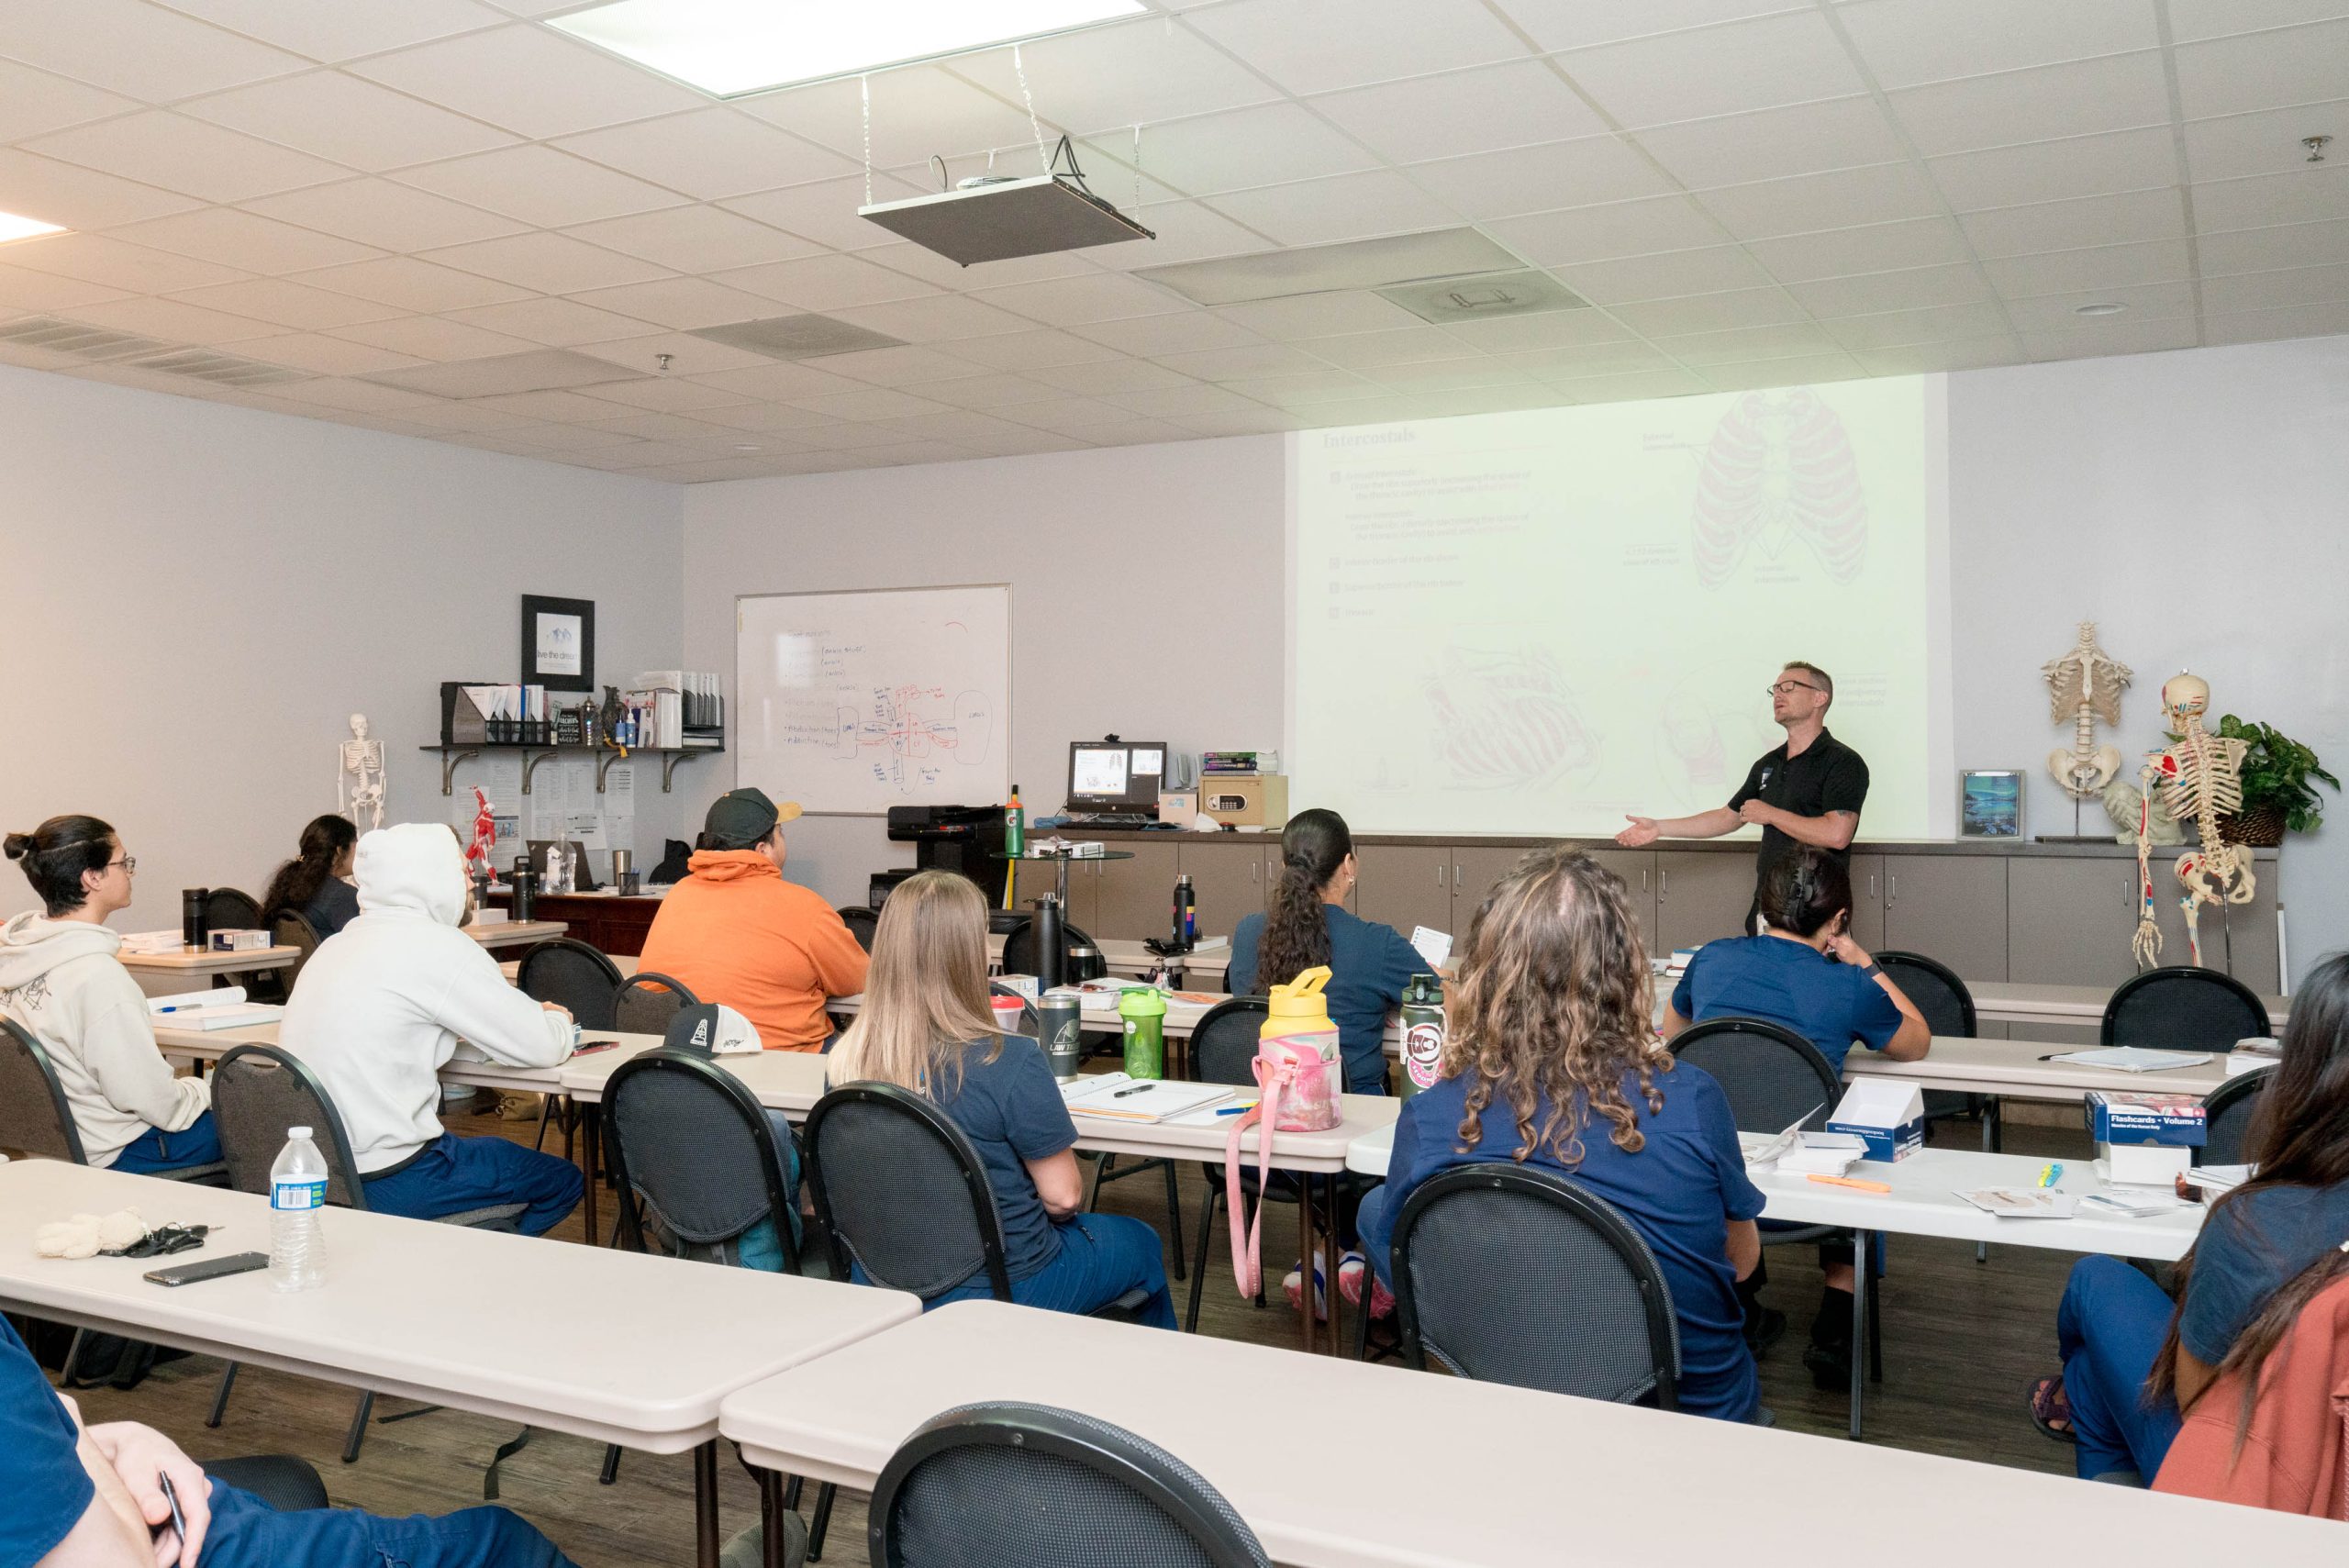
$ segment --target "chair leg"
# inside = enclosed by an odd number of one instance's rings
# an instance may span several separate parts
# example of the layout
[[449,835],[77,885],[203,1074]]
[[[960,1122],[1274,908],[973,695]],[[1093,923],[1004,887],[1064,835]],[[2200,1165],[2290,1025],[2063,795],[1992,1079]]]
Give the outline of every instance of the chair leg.
[[1882,1351],[1883,1336],[1881,1322],[1881,1276],[1871,1283],[1867,1298],[1869,1365],[1871,1381],[1880,1385],[1884,1379]]
[[1193,1266],[1185,1330],[1187,1334],[1197,1331],[1208,1267],[1208,1256],[1211,1240],[1214,1217],[1221,1196],[1219,1190],[1210,1182],[1203,1203],[1198,1231],[1197,1251]]
[[1375,1275],[1368,1269],[1366,1262],[1364,1281],[1364,1293],[1361,1300],[1356,1304],[1353,1356],[1357,1362],[1367,1362],[1369,1329],[1371,1320],[1371,1303]]
[[1104,1152],[1095,1156],[1084,1207],[1086,1213],[1097,1211],[1100,1188],[1117,1157],[1114,1153]]
[[217,1429],[222,1423],[227,1405],[238,1373],[239,1362],[230,1362],[225,1367],[209,1413],[204,1424],[208,1428]]
[[533,1145],[534,1150],[542,1151],[552,1112],[558,1096],[552,1093],[541,1094],[541,1111]]
[[819,1561],[830,1517],[837,1494],[837,1486],[827,1482],[820,1488],[810,1523],[807,1561],[810,1562]]
[[1173,1264],[1174,1278],[1178,1282],[1184,1280],[1186,1272],[1183,1229],[1178,1182],[1174,1160],[1163,1161],[1167,1204],[1168,1220],[1171,1233],[1170,1254]]
[[622,1451],[620,1445],[609,1444],[607,1449],[599,1474],[599,1485],[612,1485],[616,1481]]
[[362,1392],[350,1427],[341,1458],[343,1464],[354,1463],[359,1456],[373,1407],[374,1395],[372,1391]]
[[1848,1434],[1851,1440],[1861,1440],[1865,1383],[1865,1353],[1868,1347],[1868,1330],[1871,1316],[1868,1307],[1872,1284],[1869,1266],[1869,1234],[1863,1230],[1854,1232],[1854,1296]]
[[[2000,1101],[1996,1095],[1983,1097],[1981,1101],[1982,1141],[1984,1152],[1998,1152],[2002,1140],[1999,1114]],[[1977,1242],[1976,1256],[1977,1264],[1986,1263],[1987,1256],[1987,1242]]]

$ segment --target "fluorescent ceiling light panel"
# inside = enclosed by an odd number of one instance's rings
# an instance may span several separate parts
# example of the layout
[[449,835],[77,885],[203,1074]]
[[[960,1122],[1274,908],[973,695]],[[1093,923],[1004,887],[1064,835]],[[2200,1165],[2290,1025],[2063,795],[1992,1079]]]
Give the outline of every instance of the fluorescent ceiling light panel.
[[0,210],[0,244],[50,234],[64,232],[63,227]]
[[617,0],[611,4],[548,19],[548,25],[714,95],[727,97],[934,59],[1147,14],[1143,0],[885,0],[860,4],[813,0]]
[[1327,292],[1383,289],[1408,283],[1519,270],[1524,263],[1474,228],[1464,228],[1308,247],[1136,270],[1131,275],[1159,283],[1199,305],[1218,306]]

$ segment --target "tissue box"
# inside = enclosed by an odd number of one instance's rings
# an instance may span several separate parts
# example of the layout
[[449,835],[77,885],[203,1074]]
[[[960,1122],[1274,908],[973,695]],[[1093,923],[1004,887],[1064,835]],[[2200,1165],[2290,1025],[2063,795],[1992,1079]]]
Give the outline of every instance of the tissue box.
[[231,952],[262,951],[273,945],[271,933],[263,929],[221,929],[208,932],[209,951],[216,952]]
[[1921,1094],[1915,1086],[1889,1080],[1866,1080],[1850,1086],[1830,1118],[1826,1130],[1858,1137],[1866,1146],[1868,1161],[1894,1162],[1921,1149],[1924,1141],[1924,1110]]
[[2206,1113],[2201,1099],[2196,1095],[2143,1092],[2092,1091],[2086,1096],[2090,1135],[2100,1143],[2164,1145],[2188,1150],[2204,1146],[2207,1137]]

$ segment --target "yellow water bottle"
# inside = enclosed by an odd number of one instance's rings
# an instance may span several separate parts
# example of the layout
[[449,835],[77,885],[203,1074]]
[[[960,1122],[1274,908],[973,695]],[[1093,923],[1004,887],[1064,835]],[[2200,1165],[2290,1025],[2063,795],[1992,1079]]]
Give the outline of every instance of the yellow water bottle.
[[1301,972],[1290,984],[1271,985],[1267,1016],[1260,1029],[1260,1039],[1317,1037],[1314,1042],[1324,1060],[1334,1061],[1339,1057],[1338,1029],[1329,1015],[1323,989],[1331,976],[1328,966],[1319,966]]

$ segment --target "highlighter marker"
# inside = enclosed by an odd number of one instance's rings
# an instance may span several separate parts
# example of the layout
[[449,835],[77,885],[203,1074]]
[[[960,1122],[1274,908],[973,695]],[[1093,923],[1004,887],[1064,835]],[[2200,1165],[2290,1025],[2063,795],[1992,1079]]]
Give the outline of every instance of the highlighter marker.
[[1809,1175],[1809,1180],[1814,1183],[1831,1185],[1878,1194],[1889,1194],[1892,1190],[1888,1184],[1817,1173]]

